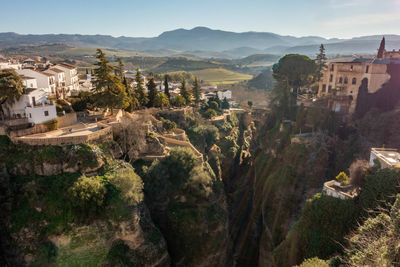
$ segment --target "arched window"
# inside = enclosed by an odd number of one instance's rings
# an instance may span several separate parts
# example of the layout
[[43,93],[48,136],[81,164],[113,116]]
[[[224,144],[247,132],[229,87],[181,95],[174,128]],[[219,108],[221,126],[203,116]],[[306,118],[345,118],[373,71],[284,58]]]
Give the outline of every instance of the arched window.
[[346,76],[344,79],[344,84],[348,84],[348,78]]
[[355,78],[352,79],[352,84],[355,85],[357,83],[357,79]]
[[343,78],[341,76],[339,79],[339,83],[342,84],[343,82]]

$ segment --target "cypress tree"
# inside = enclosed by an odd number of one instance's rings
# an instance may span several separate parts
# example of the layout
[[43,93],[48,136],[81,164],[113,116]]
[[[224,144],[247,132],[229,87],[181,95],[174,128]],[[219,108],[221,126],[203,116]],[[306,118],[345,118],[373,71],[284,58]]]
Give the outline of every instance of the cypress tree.
[[147,105],[148,101],[149,101],[147,96],[145,92],[143,83],[144,83],[142,76],[139,69],[137,69],[135,80],[136,82],[136,88],[135,93],[140,105],[143,106]]
[[164,77],[164,91],[165,95],[169,98],[167,99],[170,99],[169,84],[168,85],[169,77],[167,74]]
[[157,87],[154,81],[154,78],[152,77],[147,84],[148,94],[149,101],[148,104],[149,107],[154,107],[155,102],[155,98],[156,98],[158,92],[157,91]]
[[185,100],[187,105],[191,103],[191,96],[189,92],[186,87],[186,81],[185,77],[182,77],[182,82],[180,90],[180,95],[182,95],[182,96]]
[[197,77],[195,77],[194,85],[193,90],[193,95],[195,103],[197,104],[199,103],[201,99],[200,98],[200,88]]
[[319,50],[319,54],[317,54],[316,60],[316,64],[318,69],[316,70],[318,71],[317,76],[319,82],[323,74],[323,72],[326,67],[326,62],[327,58],[325,52],[325,48],[323,44],[321,44]]
[[117,66],[115,68],[115,75],[117,75],[122,80],[124,76],[124,65],[121,59],[119,57],[117,60]]

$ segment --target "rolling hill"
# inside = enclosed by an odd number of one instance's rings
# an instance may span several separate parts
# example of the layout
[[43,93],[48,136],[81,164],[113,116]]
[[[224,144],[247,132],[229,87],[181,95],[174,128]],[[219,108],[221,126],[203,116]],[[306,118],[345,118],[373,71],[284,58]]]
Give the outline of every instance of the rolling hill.
[[[219,57],[238,58],[256,54],[273,53],[271,54],[301,53],[313,55],[317,52],[318,45],[322,43],[326,45],[328,54],[347,53],[374,53],[377,48],[381,35],[359,37],[350,39],[327,39],[316,36],[300,37],[284,36],[268,32],[244,32],[240,33],[210,29],[205,27],[197,27],[190,30],[180,29],[165,32],[156,37],[147,38],[135,37],[115,37],[107,35],[52,34],[34,35],[24,35],[10,32],[6,33],[0,33],[0,47],[8,47],[59,44],[83,48],[102,48],[140,51],[141,54],[147,54],[162,56],[166,56],[183,54],[204,57]],[[400,49],[400,35],[386,35],[388,49]]]

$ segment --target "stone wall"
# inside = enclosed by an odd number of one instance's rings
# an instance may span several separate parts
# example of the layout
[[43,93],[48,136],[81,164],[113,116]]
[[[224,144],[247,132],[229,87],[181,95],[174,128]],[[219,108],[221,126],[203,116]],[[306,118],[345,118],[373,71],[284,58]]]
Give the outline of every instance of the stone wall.
[[170,133],[164,134],[162,135],[165,137],[174,139],[184,141],[188,140],[187,139],[185,131],[182,129],[173,129]]
[[58,128],[61,128],[73,125],[77,123],[77,115],[74,111],[73,113],[68,113],[63,116],[57,117],[58,124]]
[[[18,137],[11,139],[15,142],[20,142],[29,145],[36,146],[40,146],[49,145],[56,146],[73,145],[87,143],[102,141],[107,140],[112,140],[113,136],[112,127],[108,126],[104,128],[87,135],[75,136],[68,136],[46,137],[39,137],[41,136],[35,137]],[[98,127],[102,127],[101,125]]]

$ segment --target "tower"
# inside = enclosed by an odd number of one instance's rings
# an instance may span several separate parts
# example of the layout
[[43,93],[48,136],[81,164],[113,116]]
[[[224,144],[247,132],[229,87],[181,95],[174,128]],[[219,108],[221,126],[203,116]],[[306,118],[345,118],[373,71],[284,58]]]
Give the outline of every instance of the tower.
[[382,59],[385,51],[385,37],[383,37],[381,41],[380,46],[378,50],[377,58],[380,59]]

